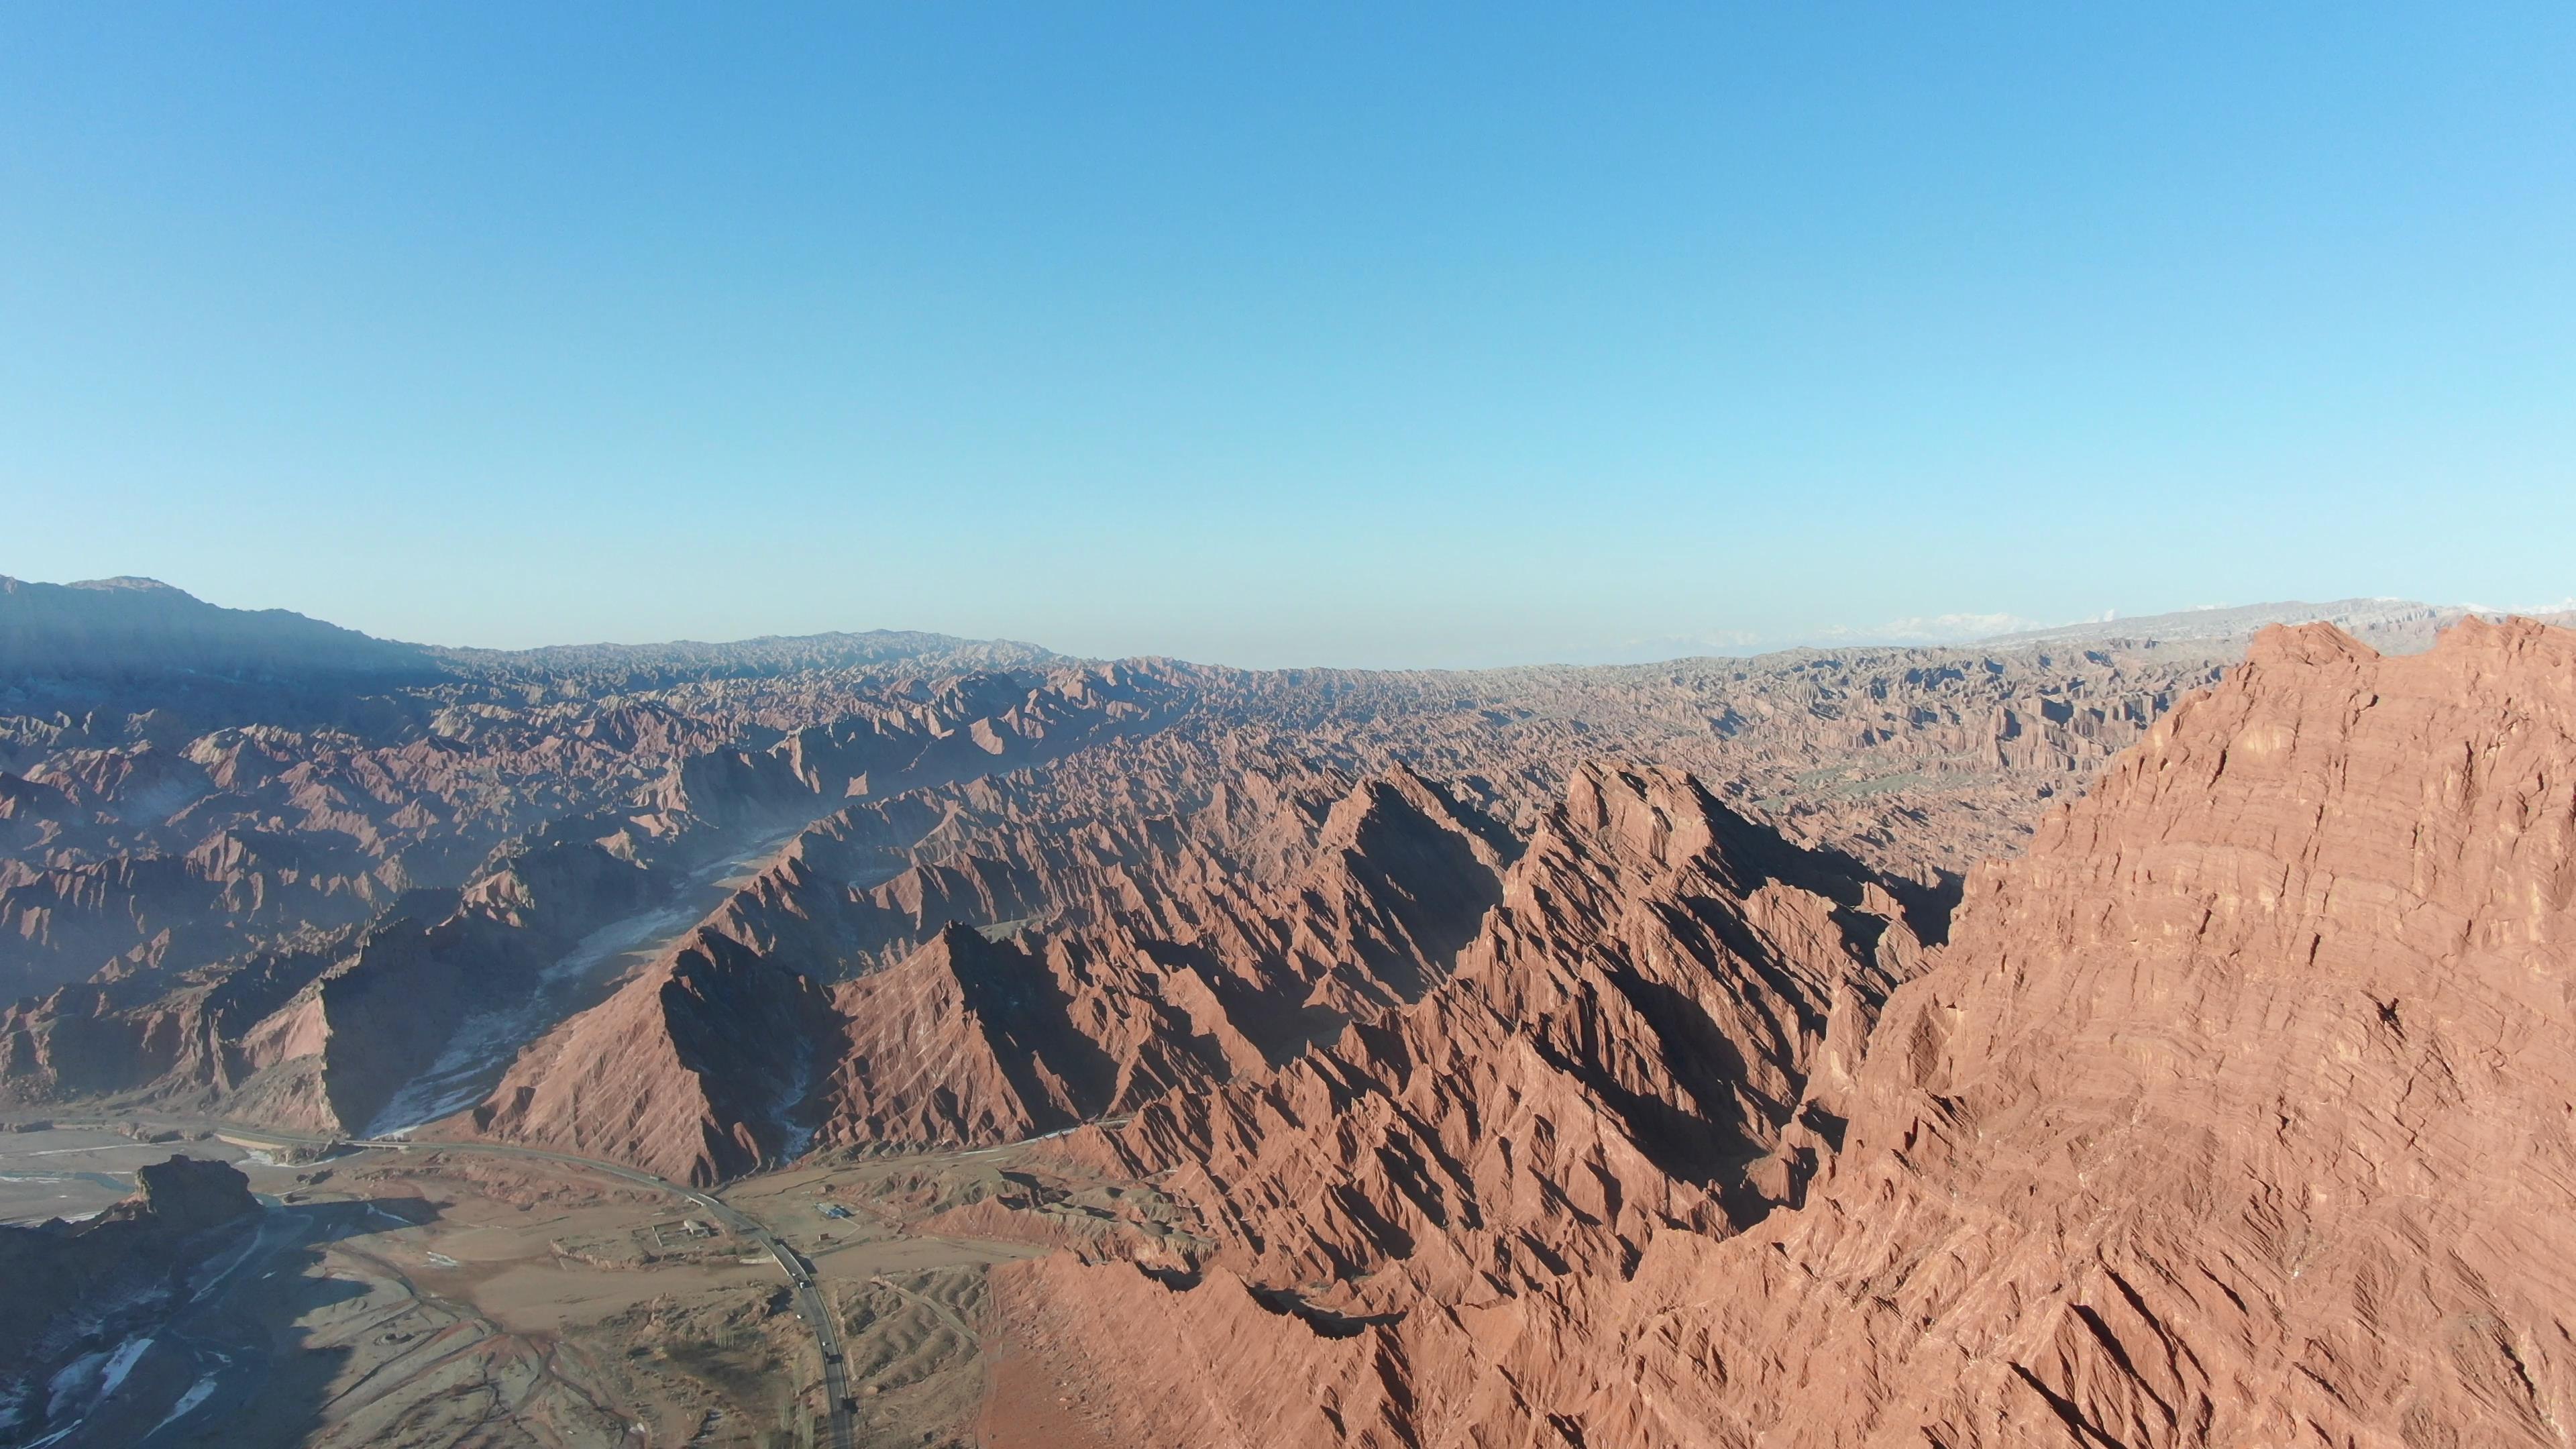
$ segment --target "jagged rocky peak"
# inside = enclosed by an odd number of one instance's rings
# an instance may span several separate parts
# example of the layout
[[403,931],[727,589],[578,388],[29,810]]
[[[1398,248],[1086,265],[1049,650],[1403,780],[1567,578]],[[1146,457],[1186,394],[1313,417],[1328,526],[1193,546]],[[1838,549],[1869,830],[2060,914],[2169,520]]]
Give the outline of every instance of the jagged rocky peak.
[[1319,842],[1328,849],[1366,849],[1372,828],[1425,828],[1452,835],[1480,866],[1497,873],[1519,852],[1520,844],[1504,826],[1459,799],[1446,788],[1399,761],[1378,774],[1363,779],[1332,807],[1319,831]]
[[831,1071],[822,1141],[866,1145],[982,1144],[1009,1141],[1065,1127],[1110,1109],[1118,1090],[1119,1066],[1077,1023],[1076,981],[1059,978],[1046,961],[952,921],[899,965],[841,987],[834,1001],[846,1024]]
[[1641,863],[1668,865],[1697,856],[1715,844],[1714,811],[1721,809],[1698,783],[1682,772],[1648,767],[1619,768],[1588,761],[1574,771],[1558,818],[1564,831],[1575,838],[1600,844]]
[[835,1024],[822,991],[805,977],[764,963],[728,937],[698,930],[658,958],[599,1005],[568,1019],[523,1051],[488,1097],[450,1127],[630,1162],[677,1181],[719,1182],[800,1150],[805,1130],[797,1121]]
[[[1159,1173],[1216,1246],[1177,1266],[1044,1260],[998,1273],[1003,1318],[1070,1383],[1118,1345],[1099,1425],[1117,1443],[1211,1442],[1257,1423],[1286,1443],[1556,1442],[1666,1446],[2433,1444],[2554,1445],[2576,1395],[2576,1124],[2576,964],[2576,636],[2523,621],[2466,622],[2421,656],[2383,657],[2331,627],[2269,630],[2221,686],[2183,702],[2079,801],[2048,816],[2026,856],[1979,869],[1941,947],[1875,964],[1901,978],[1870,1025],[1831,1015],[1781,1144],[1813,1156],[1803,1187],[1745,1212],[1678,1212],[1703,1164],[1685,1120],[1772,1122],[1789,1076],[1772,1050],[1808,992],[1792,970],[1744,974],[1686,1004],[1645,925],[1696,915],[1650,871],[1585,899],[1570,886],[1610,855],[1673,864],[1694,824],[1606,772],[1569,790],[1568,827],[1614,847],[1592,854],[1533,844],[1471,967],[1383,1033],[1227,1091],[1219,1110],[1178,1102],[1066,1150]],[[1564,983],[1487,1014],[1466,1000],[1516,976]],[[1728,1066],[1676,1093],[1659,1076],[1711,1059]],[[1633,1009],[1701,1032],[1657,1035],[1611,1013]],[[1536,1156],[1550,1166],[1516,1191],[1512,1169]],[[1712,1092],[1753,1090],[1733,1113]]]
[[[826,1011],[798,1016],[797,1034],[764,1045],[812,1064],[801,1099],[720,1124],[719,1138],[778,1142],[764,1121],[792,1117],[822,1146],[873,1148],[992,1144],[1057,1130],[1181,1089],[1203,1088],[1293,1057],[1356,1018],[1417,997],[1446,973],[1499,895],[1499,872],[1519,842],[1441,785],[1398,765],[1371,775],[1210,768],[1198,748],[1136,747],[1168,770],[1143,773],[1121,752],[850,806],[812,827],[750,879],[695,934],[715,995],[776,996],[785,976],[832,985]],[[529,1141],[588,1142],[704,1175],[760,1159],[706,1148],[708,1092],[679,1092],[690,1110],[649,1114],[669,1140],[648,1143],[613,1094],[570,1086],[592,1078],[631,1084],[671,1080],[669,1037],[690,1003],[641,978],[558,1034],[588,1043],[581,1050],[532,1050],[475,1118],[480,1130]]]

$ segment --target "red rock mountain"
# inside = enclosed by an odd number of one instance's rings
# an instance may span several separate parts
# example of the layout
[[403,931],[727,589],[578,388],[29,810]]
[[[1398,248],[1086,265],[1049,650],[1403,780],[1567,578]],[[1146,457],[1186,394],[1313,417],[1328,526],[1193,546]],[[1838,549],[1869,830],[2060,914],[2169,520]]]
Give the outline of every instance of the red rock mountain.
[[[687,1180],[714,1181],[814,1144],[873,1148],[1004,1143],[1127,1110],[1177,1088],[1204,1088],[1288,1059],[1357,1016],[1416,999],[1449,968],[1493,900],[1510,836],[1437,786],[1401,768],[1359,782],[1305,770],[1173,774],[1146,810],[1065,832],[1055,811],[1105,781],[1130,781],[1116,753],[1106,773],[1092,766],[855,808],[813,830],[661,960],[526,1053],[469,1122],[478,1133],[611,1155]],[[951,864],[946,841],[965,834],[985,843],[968,865]],[[825,990],[847,962],[896,958]],[[1018,919],[978,931],[955,917]]]
[[[2576,1419],[2569,1280],[2576,1224],[2576,641],[2533,623],[2460,623],[2427,655],[2385,658],[2331,628],[2272,629],[2233,673],[2244,616],[2118,622],[1965,650],[1849,649],[1617,668],[1381,673],[1067,661],[1024,646],[886,634],[497,655],[388,645],[285,616],[234,616],[143,586],[14,593],[0,580],[0,651],[25,663],[0,705],[0,1099],[165,1106],[330,1133],[418,1125],[561,1146],[709,1184],[815,1149],[858,1154],[1052,1137],[1019,1158],[1150,1206],[1154,1230],[1022,1234],[1082,1247],[995,1271],[987,1330],[1120,1445],[2205,1446],[2554,1446]],[[2343,612],[2366,637],[2409,648],[2454,612],[2358,601]],[[1037,1189],[958,1208],[976,1232],[1018,1233]]]
[[2269,630],[2221,687],[2182,703],[2077,803],[2048,817],[2027,856],[1977,870],[1941,944],[1915,969],[1893,901],[1729,852],[1722,815],[1677,813],[1678,781],[1579,787],[1512,874],[1505,900],[1449,985],[1300,1063],[1068,1140],[1068,1157],[1149,1170],[1194,1212],[1203,1251],[1088,1262],[1065,1254],[996,1273],[1007,1321],[1030,1353],[1093,1386],[1104,1438],[1119,1444],[2023,1445],[2559,1445],[2576,1406],[2576,634],[2470,620],[2422,657],[2383,658],[2328,627]]
[[[544,979],[597,931],[686,901],[695,872],[870,792],[937,786],[1078,749],[1095,739],[1158,724],[1170,692],[1119,667],[1069,668],[1037,682],[981,673],[932,683],[900,676],[757,681],[689,701],[701,715],[732,707],[798,726],[762,749],[708,744],[729,726],[626,701],[529,718],[488,707],[394,749],[337,737],[318,755],[311,739],[267,729],[204,737],[190,747],[187,803],[172,820],[118,829],[216,828],[184,858],[138,852],[37,870],[0,861],[0,916],[39,982],[68,954],[106,965],[0,1011],[0,1096],[49,1101],[119,1091],[309,1131],[363,1130],[475,1033],[493,1034],[492,1012],[539,1013],[502,1053],[549,1024]],[[101,756],[56,756],[26,778],[116,805],[157,752],[148,746]],[[600,806],[519,825],[542,802]],[[434,860],[447,884],[415,885]],[[270,812],[293,806],[310,812],[291,823]]]

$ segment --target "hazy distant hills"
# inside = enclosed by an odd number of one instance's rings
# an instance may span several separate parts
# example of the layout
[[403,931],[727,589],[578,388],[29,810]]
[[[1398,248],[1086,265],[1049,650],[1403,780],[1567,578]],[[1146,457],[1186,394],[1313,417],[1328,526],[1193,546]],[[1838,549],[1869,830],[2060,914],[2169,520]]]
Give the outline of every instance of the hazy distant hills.
[[355,677],[424,682],[446,677],[504,680],[572,676],[642,688],[686,678],[736,677],[936,659],[943,666],[994,668],[1042,664],[1062,657],[1031,644],[892,630],[761,638],[727,643],[587,644],[516,651],[451,648],[384,640],[286,610],[241,610],[214,605],[157,580],[129,577],[55,584],[0,577],[0,674],[11,679],[124,682],[171,676],[231,682],[310,682]]
[[53,585],[0,576],[0,671],[14,677],[123,679],[171,673],[253,678],[348,674],[428,676],[439,672],[436,662],[420,647],[379,639],[285,610],[238,610],[212,605],[156,580],[125,577]]
[[2402,599],[2353,598],[2321,603],[2294,601],[2227,607],[2214,607],[2162,614],[2091,621],[1993,636],[1979,642],[2004,647],[2057,643],[2225,641],[2248,639],[2265,625],[2327,622],[2385,652],[2412,652],[2430,647],[2438,630],[2475,610]]
[[1044,665],[1067,657],[1032,644],[1007,640],[977,640],[921,631],[873,630],[794,636],[767,636],[731,642],[672,641],[663,643],[562,645],[515,651],[437,648],[427,652],[454,669],[486,678],[624,676],[642,686],[690,678],[736,677],[932,660],[963,667],[1002,668]]
[[[715,642],[599,643],[502,650],[426,645],[381,639],[286,610],[241,610],[214,605],[153,579],[126,577],[58,584],[0,578],[0,686],[32,680],[109,683],[175,677],[211,683],[321,684],[364,677],[386,682],[579,680],[587,688],[651,689],[693,679],[769,677],[800,672],[920,663],[946,669],[1032,668],[1067,662],[1069,657],[1029,642],[885,629]],[[2498,619],[2498,611],[2401,599],[2352,598],[2320,603],[2290,601],[2081,622],[1987,637],[1969,647],[2014,649],[2045,645],[2189,644],[2230,651],[2269,623],[2329,622],[2384,652],[2407,653],[2430,647],[2438,631],[2472,612]]]

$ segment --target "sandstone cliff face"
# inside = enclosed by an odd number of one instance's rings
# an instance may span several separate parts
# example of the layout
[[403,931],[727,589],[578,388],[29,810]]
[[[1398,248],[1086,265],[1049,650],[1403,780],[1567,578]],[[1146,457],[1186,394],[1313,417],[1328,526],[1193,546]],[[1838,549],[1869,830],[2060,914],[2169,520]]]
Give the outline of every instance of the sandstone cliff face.
[[888,1145],[1001,1142],[1068,1127],[1106,1110],[1114,1099],[1120,1065],[1077,1025],[1076,999],[1044,964],[1007,943],[990,942],[970,927],[952,924],[899,966],[850,982],[835,993],[834,1004],[844,1021],[827,1091],[830,1104],[824,1142]]
[[[2576,634],[2468,620],[2427,657],[2384,660],[2327,628],[2270,631],[2228,686],[2175,712],[2075,810],[2048,821],[2028,861],[1977,878],[1944,964],[1892,1006],[1855,1098],[1849,1159],[1825,1209],[1780,1225],[1782,1270],[1817,1269],[1819,1286],[1744,1328],[1808,1348],[1809,1374],[1839,1357],[1889,1387],[1836,1432],[1918,1424],[1963,1443],[2077,1431],[2125,1443],[2556,1443],[2576,1398],[2568,1330],[2576,981]],[[1910,1259],[1929,1241],[1954,1254],[1938,1272]]]
[[[2327,628],[2271,631],[2223,686],[2176,709],[2079,804],[2048,819],[2027,858],[1980,870],[1929,966],[1888,998],[1854,1072],[1835,1070],[1849,1033],[1806,1060],[1816,1171],[1763,1216],[1675,1212],[1690,1181],[1661,1163],[1565,1163],[1512,1214],[1412,1211],[1360,1235],[1348,1204],[1389,1202],[1388,1180],[1450,1180],[1481,1132],[1533,1154],[1565,1140],[1516,1115],[1530,1095],[1505,1073],[1444,1100],[1356,1068],[1264,1132],[1185,1127],[1182,1105],[1074,1151],[1179,1166],[1165,1181],[1198,1207],[1211,1248],[1192,1264],[1043,1262],[999,1275],[1018,1330],[1067,1372],[1107,1371],[1097,1345],[1119,1346],[1108,1437],[1129,1444],[1322,1443],[2340,1445],[2558,1444],[2576,1409],[2570,1318],[2576,1159],[2576,635],[2469,621],[2427,656],[2385,660]],[[1747,1086],[1765,1081],[1759,1014],[1715,1020]],[[1393,1028],[1450,1043],[1474,1038],[1438,1018],[1470,972]],[[1562,992],[1520,1022],[1586,1041]],[[1222,1123],[1268,1084],[1240,1084],[1206,1114]],[[1526,964],[1525,975],[1592,953],[1560,943]],[[1529,1253],[1531,1221],[1572,1224]],[[1495,1057],[1489,1045],[1453,1058],[1447,1077]],[[1622,1237],[1622,1252],[1581,1251],[1600,1232]]]
[[[1504,881],[1503,896],[1451,979],[1414,1007],[1354,1025],[1328,1049],[1215,1094],[1172,1094],[1119,1130],[1080,1133],[1060,1149],[1068,1160],[1140,1176],[1197,1210],[1205,1251],[1130,1265],[1051,1260],[1007,1275],[1003,1292],[1022,1330],[1077,1374],[1098,1370],[1075,1325],[1141,1350],[1116,1377],[1111,1442],[1194,1444],[1443,1442],[1453,1393],[1486,1400],[1520,1443],[1534,1432],[1529,1406],[1473,1352],[1479,1338],[1507,1340],[1527,1311],[1575,1282],[1621,1282],[1663,1235],[1722,1236],[1800,1193],[1815,1164],[1823,1096],[1841,1089],[1870,1018],[1921,958],[1916,926],[1888,886],[1848,859],[1807,851],[1736,815],[1678,771],[1583,767]],[[1914,918],[1937,931],[1939,902],[1920,900]]]

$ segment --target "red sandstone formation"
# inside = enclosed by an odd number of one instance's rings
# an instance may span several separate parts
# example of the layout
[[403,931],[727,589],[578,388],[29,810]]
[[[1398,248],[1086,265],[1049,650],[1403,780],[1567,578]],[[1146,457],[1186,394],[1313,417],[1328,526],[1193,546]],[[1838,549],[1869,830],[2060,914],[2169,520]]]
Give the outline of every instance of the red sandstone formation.
[[[1367,780],[1179,770],[1156,787],[1115,771],[1062,767],[1051,782],[980,783],[934,802],[912,797],[848,813],[759,875],[667,958],[525,1056],[471,1121],[478,1132],[610,1155],[695,1181],[732,1175],[810,1142],[871,1148],[993,1144],[1064,1128],[1183,1088],[1208,1086],[1289,1058],[1357,1015],[1412,1000],[1446,972],[1492,900],[1509,837],[1435,785],[1401,769]],[[1022,929],[982,932],[951,920],[896,961],[819,994],[834,966],[903,946],[930,898],[1020,915]],[[1072,833],[1053,828],[1055,808],[1102,785],[1142,789],[1169,808]],[[804,1062],[804,1076],[722,1096],[738,1077],[683,1042],[756,1041],[771,1060]],[[979,839],[998,866],[969,875],[978,893],[924,883],[955,872],[932,837]],[[878,887],[849,884],[905,837],[910,865]]]
[[[1850,662],[1812,658],[1649,680],[1632,671],[1528,671],[1508,677],[1515,712],[1479,707],[1460,676],[1259,677],[1197,671],[1193,711],[1159,730],[1126,732],[1038,767],[863,801],[813,825],[700,927],[749,949],[742,959],[826,981],[857,977],[835,1000],[845,1026],[805,1050],[823,1065],[816,1101],[720,1132],[744,1148],[710,1155],[695,1127],[663,1143],[562,1118],[570,1100],[543,1092],[543,1066],[526,1062],[480,1116],[486,1129],[533,1141],[598,1143],[633,1160],[735,1171],[812,1133],[827,1147],[988,1143],[1128,1109],[1167,1089],[1209,1086],[1290,1059],[1349,1024],[1419,997],[1443,978],[1497,896],[1496,875],[1523,843],[1502,818],[1545,833],[1550,794],[1588,776],[1569,759],[1589,741],[1619,737],[1731,762],[1737,799],[1763,798],[1747,780],[1772,771],[1794,792],[1801,765],[1883,751],[1912,777],[1964,753],[1960,783],[1903,787],[1949,812],[1959,832],[2003,779],[2022,782],[2007,822],[2101,756],[2096,734],[2134,729],[2164,701],[2089,661],[2118,708],[1997,705],[1973,728],[1919,700],[2028,688],[2027,662],[1971,670],[1906,654],[1904,675],[1878,677],[1866,695],[1907,722],[1858,722]],[[1756,1193],[1789,1191],[1812,1153],[1783,1117],[1739,1147],[1774,1156]],[[1755,827],[1693,785],[1685,813],[1712,811],[1777,854],[1822,859]],[[1821,1018],[1778,1027],[1764,1061],[1796,1056]],[[1865,866],[1836,863],[1836,910],[1860,909]],[[1474,767],[1435,787],[1406,762],[1417,757]],[[1831,807],[1848,813],[1901,811],[1876,791]],[[1881,915],[1893,912],[1893,891],[1929,891],[1891,875],[1875,886]],[[1886,985],[1859,983],[1848,1011],[1866,1014]],[[1718,1095],[1781,1088],[1770,1079],[1755,1087],[1691,1086]],[[961,923],[1002,944],[989,950],[948,928]],[[1692,690],[1732,700],[1714,720]],[[1813,1006],[1835,1010],[1830,980]]]
[[598,1007],[574,1017],[526,1050],[471,1121],[482,1132],[628,1162],[675,1180],[704,1184],[739,1175],[786,1153],[798,1133],[792,1114],[802,1106],[831,1024],[822,994],[805,978],[749,960],[737,943],[702,933],[657,962]]
[[[1896,899],[1853,863],[1808,853],[1726,810],[1686,775],[1585,768],[1507,878],[1502,898],[1452,981],[1412,1010],[1354,1026],[1329,1050],[1223,1094],[1169,1096],[1119,1132],[1076,1149],[1208,1207],[1248,1248],[1240,1268],[1280,1284],[1360,1281],[1401,1260],[1445,1295],[1621,1265],[1659,1225],[1724,1231],[1795,1191],[1815,1161],[1807,1086],[1821,1056],[1835,1081],[1869,1020],[1920,953]],[[1331,1292],[1309,1305],[1354,1317],[1378,1311],[1371,1297]]]
[[[1073,1139],[1077,1157],[1161,1168],[1211,1246],[1188,1262],[1045,1260],[996,1274],[1021,1346],[1105,1389],[1103,1438],[1123,1444],[2114,1445],[2555,1445],[2575,1411],[2576,1056],[2576,634],[2469,621],[2425,657],[2384,659],[2327,627],[2270,631],[2222,686],[2175,709],[2079,803],[2048,818],[2027,857],[1978,870],[1943,944],[1860,1039],[1858,1010],[1791,1038],[1777,1029],[1817,1013],[1815,969],[1743,972],[1687,1058],[1602,1015],[1601,962],[1652,959],[1676,910],[1552,890],[1507,904],[1449,988],[1279,1075],[1160,1105],[1119,1132]],[[1735,1099],[1667,1083],[1674,1061],[1714,1058]],[[1530,955],[1507,948],[1530,910],[1560,934]],[[1844,960],[1851,1003],[1897,962]],[[1783,1152],[1816,1154],[1803,1189]],[[1622,1011],[1670,995],[1618,990]],[[1651,1133],[1687,1102],[1686,1131]],[[1728,1154],[1716,1124],[1750,1128]],[[1464,1011],[1470,992],[1512,1007]]]

